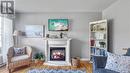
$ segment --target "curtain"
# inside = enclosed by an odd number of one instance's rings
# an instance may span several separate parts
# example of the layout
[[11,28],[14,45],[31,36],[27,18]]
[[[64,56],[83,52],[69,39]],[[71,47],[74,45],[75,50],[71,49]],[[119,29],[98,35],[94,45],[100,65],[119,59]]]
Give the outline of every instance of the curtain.
[[13,38],[13,34],[12,36],[13,32],[13,20],[12,20],[8,18],[2,17],[2,48],[3,62],[6,63],[7,61],[7,54],[9,47],[13,46],[14,45]]

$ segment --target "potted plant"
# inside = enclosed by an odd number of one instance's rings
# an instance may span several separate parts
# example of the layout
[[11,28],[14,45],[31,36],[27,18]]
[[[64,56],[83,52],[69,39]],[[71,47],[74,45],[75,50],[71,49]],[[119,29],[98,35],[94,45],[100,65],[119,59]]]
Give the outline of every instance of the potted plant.
[[37,53],[34,55],[35,63],[43,63],[45,59],[43,58],[45,58],[43,54],[44,53]]

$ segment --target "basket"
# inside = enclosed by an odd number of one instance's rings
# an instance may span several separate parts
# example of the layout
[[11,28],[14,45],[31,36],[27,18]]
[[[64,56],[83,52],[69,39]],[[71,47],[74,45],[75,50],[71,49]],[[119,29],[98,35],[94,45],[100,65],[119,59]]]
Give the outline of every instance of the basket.
[[73,67],[79,67],[80,63],[80,58],[78,57],[74,57],[73,59],[72,57],[71,63]]

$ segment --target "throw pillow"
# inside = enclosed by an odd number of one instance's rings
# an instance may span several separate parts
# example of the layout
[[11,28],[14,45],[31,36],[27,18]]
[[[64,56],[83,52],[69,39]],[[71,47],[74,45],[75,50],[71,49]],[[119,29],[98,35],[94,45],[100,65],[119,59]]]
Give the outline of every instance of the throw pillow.
[[123,56],[110,53],[107,53],[108,55],[107,61],[105,69],[107,69],[115,71],[122,73],[130,73],[130,57],[126,56]]
[[14,48],[14,56],[18,56],[26,54],[26,47],[22,47],[24,48]]
[[130,73],[130,56],[121,56],[120,59],[119,63],[119,67],[120,73]]
[[119,56],[115,54],[110,53],[106,53],[108,54],[107,61],[105,68],[106,69],[107,69],[119,72],[118,64],[119,58]]

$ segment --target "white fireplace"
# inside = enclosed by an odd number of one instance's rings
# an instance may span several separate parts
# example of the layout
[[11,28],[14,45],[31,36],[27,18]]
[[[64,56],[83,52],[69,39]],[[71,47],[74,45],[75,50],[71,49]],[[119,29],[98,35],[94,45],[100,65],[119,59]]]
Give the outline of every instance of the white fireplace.
[[47,38],[45,42],[46,42],[45,55],[46,59],[44,64],[58,66],[66,66],[71,65],[70,60],[70,44],[71,38],[65,38],[67,39],[63,38]]

